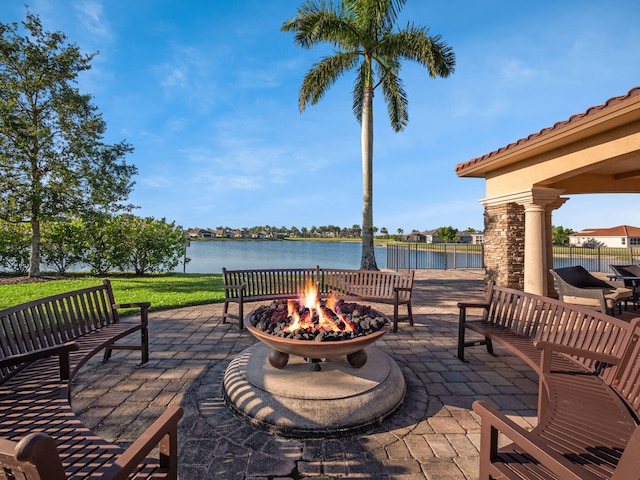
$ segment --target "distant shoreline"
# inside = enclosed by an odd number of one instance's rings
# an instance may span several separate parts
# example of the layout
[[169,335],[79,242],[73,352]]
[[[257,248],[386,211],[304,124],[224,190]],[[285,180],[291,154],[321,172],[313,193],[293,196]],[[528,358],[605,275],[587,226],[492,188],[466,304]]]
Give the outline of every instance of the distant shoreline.
[[[297,237],[273,238],[238,238],[216,237],[210,238],[189,238],[190,241],[200,242],[215,241],[260,241],[264,242],[277,241],[290,241],[313,242],[337,242],[358,243],[362,242],[360,238],[337,237],[333,238],[319,238]],[[376,238],[373,243],[377,246],[383,247],[390,243],[399,243],[390,239],[384,239]]]

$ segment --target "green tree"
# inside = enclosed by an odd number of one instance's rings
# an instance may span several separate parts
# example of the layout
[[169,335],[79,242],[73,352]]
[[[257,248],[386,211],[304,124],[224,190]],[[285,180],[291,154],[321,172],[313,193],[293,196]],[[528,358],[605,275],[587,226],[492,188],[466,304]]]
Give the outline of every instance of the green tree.
[[[113,268],[118,265],[111,260],[118,257],[117,253],[112,251],[114,242],[112,235],[119,233],[112,224],[113,220],[110,216],[99,213],[90,216],[84,223],[84,233],[83,237],[84,241],[82,249],[83,253],[83,257],[82,262],[87,264],[90,268],[91,273],[99,275],[106,275]],[[118,242],[117,237],[114,241]]]
[[50,266],[55,268],[60,275],[64,275],[70,266],[81,261],[83,257],[84,241],[84,223],[80,220],[69,221],[49,222],[43,224],[42,239],[42,256],[45,263]]
[[302,112],[308,104],[316,104],[343,73],[352,70],[356,71],[352,108],[355,115],[362,126],[361,146],[362,150],[363,180],[362,244],[361,269],[377,270],[374,248],[372,177],[373,143],[373,95],[376,88],[381,87],[392,128],[397,132],[402,131],[408,123],[408,100],[399,74],[402,60],[410,60],[424,66],[431,77],[447,77],[454,71],[455,57],[452,49],[437,36],[429,36],[427,28],[409,24],[402,30],[395,30],[397,16],[407,0],[344,0],[340,2],[328,0],[307,0],[298,9],[297,16],[283,23],[282,30],[295,33],[294,42],[304,48],[311,48],[319,44],[328,43],[334,47],[336,53],[323,58],[312,67],[303,80],[299,95],[299,107]]
[[458,230],[451,226],[441,227],[437,230],[437,235],[445,242],[454,242],[459,240],[459,237],[457,236]]
[[27,273],[29,257],[30,234],[23,224],[16,224],[5,222],[0,222],[0,266],[8,271],[22,275]]
[[552,226],[552,243],[556,245],[569,245],[569,235],[575,232],[569,228],[565,228],[561,226]]
[[17,23],[6,24],[0,23],[0,218],[16,223],[21,222],[29,224],[31,232],[29,275],[35,277],[40,275],[41,248],[41,223],[93,210],[112,212],[124,207],[121,202],[126,201],[133,186],[130,177],[138,172],[135,167],[126,164],[123,157],[133,149],[125,141],[111,145],[102,142],[106,124],[91,101],[91,95],[81,93],[75,85],[79,74],[91,68],[90,62],[96,54],[83,55],[77,45],[67,43],[64,33],[45,31],[38,17],[27,11],[26,20],[22,22],[25,33],[22,37]]
[[185,239],[183,229],[173,223],[167,223],[165,219],[156,220],[152,217],[142,218],[126,214],[113,218],[111,223],[112,231],[111,237],[117,245],[112,245],[111,251],[114,255],[111,259],[112,263],[116,265],[123,271],[133,270],[137,276],[148,272],[152,273],[172,271],[179,263],[184,253]]

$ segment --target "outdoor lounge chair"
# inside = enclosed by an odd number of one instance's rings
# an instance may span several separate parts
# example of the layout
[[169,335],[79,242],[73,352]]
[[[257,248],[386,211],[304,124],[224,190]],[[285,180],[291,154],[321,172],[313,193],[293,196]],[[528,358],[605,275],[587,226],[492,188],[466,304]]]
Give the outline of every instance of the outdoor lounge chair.
[[559,295],[560,300],[567,303],[586,306],[595,309],[604,313],[615,314],[616,304],[621,312],[621,302],[626,301],[633,296],[632,290],[628,288],[618,288],[592,275],[583,266],[574,266],[549,270],[555,279],[556,289]]
[[616,278],[616,277],[624,282],[624,286],[631,289],[633,293],[633,297],[634,307],[638,306],[640,291],[640,265],[631,264],[633,265],[610,265],[610,267],[616,275],[608,278]]

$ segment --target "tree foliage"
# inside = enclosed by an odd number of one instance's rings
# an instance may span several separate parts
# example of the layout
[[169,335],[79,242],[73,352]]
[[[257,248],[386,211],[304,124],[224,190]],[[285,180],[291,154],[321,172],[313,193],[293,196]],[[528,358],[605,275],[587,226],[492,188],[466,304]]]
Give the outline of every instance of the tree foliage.
[[444,242],[455,242],[461,240],[458,236],[458,230],[451,226],[443,226],[438,229],[436,233]]
[[[183,258],[185,251],[185,236],[182,228],[163,219],[157,220],[151,217],[140,218],[127,213],[117,216],[95,215],[89,220],[78,219],[70,222],[47,222],[43,224],[42,247],[44,261],[49,268],[53,268],[58,274],[64,274],[72,267],[83,263],[93,274],[105,275],[115,270],[134,273],[140,275],[147,273],[170,272],[174,270]],[[25,274],[28,263],[28,255],[30,240],[30,233],[26,227],[20,224],[0,223],[0,267],[12,273]]]
[[63,275],[67,272],[68,268],[79,262],[83,259],[83,249],[85,232],[83,223],[79,220],[68,221],[50,222],[44,224],[42,235],[42,256],[44,263],[51,267],[55,268],[58,274]]
[[29,233],[24,225],[4,222],[0,222],[0,267],[7,271],[22,275],[26,274],[28,267],[30,238]]
[[556,245],[569,245],[569,235],[575,232],[569,228],[565,228],[561,226],[552,226],[552,243]]
[[132,270],[138,275],[149,273],[165,271],[172,271],[179,263],[184,253],[185,245],[185,238],[181,227],[177,227],[174,223],[167,223],[165,219],[157,220],[151,217],[141,218],[130,215],[122,215],[113,220],[113,238],[117,238],[119,246],[118,255],[113,260],[123,272]]
[[137,173],[136,167],[126,164],[123,157],[133,150],[125,141],[110,145],[103,142],[106,125],[89,95],[81,93],[76,86],[78,74],[91,68],[90,64],[95,54],[84,55],[77,45],[68,43],[64,33],[45,31],[38,17],[27,11],[22,33],[17,23],[0,24],[0,218],[9,222],[30,224],[31,236],[29,275],[36,276],[40,275],[41,245],[41,222],[65,219],[92,211],[115,212],[128,206],[124,205],[133,187],[132,176]]
[[302,112],[308,104],[314,105],[321,99],[340,76],[349,71],[356,71],[352,97],[352,111],[362,126],[363,203],[362,226],[362,256],[360,269],[377,270],[373,239],[375,234],[373,222],[373,180],[372,173],[373,151],[373,93],[376,88],[381,88],[392,128],[397,132],[403,130],[408,122],[408,99],[399,75],[402,61],[408,60],[424,66],[431,77],[447,77],[454,71],[455,57],[453,51],[439,36],[429,36],[427,28],[409,24],[403,30],[396,29],[397,16],[407,0],[307,0],[298,9],[297,16],[285,22],[282,27],[283,31],[294,32],[294,42],[304,48],[311,48],[326,42],[334,48],[334,53],[319,60],[305,75],[299,94],[299,107]]

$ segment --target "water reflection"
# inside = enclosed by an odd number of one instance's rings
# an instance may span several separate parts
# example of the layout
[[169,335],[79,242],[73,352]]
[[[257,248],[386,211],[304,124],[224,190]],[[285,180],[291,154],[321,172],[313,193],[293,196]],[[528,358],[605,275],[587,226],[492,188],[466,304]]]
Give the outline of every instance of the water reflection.
[[[192,241],[187,250],[187,257],[192,259],[186,266],[186,273],[220,273],[223,266],[229,269],[292,268],[313,267],[317,265],[334,268],[359,269],[361,254],[361,244],[357,242],[325,242],[303,241],[257,241]],[[375,251],[378,268],[386,268],[386,248],[376,247]],[[174,271],[178,272],[184,271],[181,263]]]

